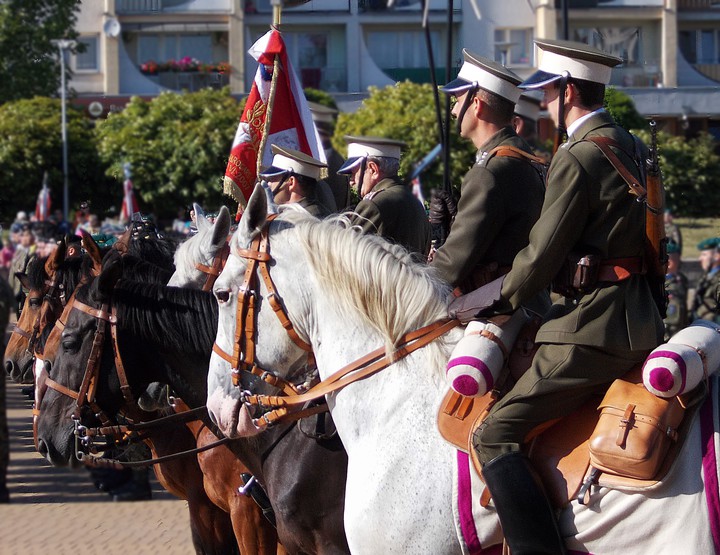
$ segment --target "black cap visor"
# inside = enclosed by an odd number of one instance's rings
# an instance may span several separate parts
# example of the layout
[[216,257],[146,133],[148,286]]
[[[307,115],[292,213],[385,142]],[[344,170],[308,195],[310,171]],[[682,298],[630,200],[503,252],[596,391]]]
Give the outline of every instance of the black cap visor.
[[522,89],[537,89],[542,88],[551,83],[561,78],[562,76],[558,74],[549,73],[541,70],[538,70],[520,84],[517,86]]

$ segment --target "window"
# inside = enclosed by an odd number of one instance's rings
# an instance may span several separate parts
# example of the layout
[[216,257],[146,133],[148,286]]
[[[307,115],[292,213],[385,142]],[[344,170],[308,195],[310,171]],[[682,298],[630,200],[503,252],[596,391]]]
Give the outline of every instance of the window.
[[79,38],[78,42],[84,46],[84,52],[75,54],[75,71],[99,71],[98,52],[98,36],[85,36]]
[[532,63],[532,50],[533,29],[496,29],[494,33],[495,45],[495,60],[500,63],[507,66],[530,66]]
[[213,47],[213,42],[211,34],[147,34],[143,33],[138,35],[137,50],[137,61],[142,64],[150,60],[158,62],[166,62],[170,60],[177,60],[187,56],[198,60],[203,63],[213,63],[226,61],[218,58],[217,53]]
[[[382,69],[413,68],[429,68],[429,62],[424,31],[397,31],[372,31],[367,33],[366,42],[368,50],[376,64]],[[431,32],[431,42],[435,60],[439,59],[441,54],[439,48],[440,37],[438,32]]]
[[716,64],[720,63],[720,29],[699,29],[697,30],[684,30],[680,32],[680,47],[681,51],[689,63],[694,64]]

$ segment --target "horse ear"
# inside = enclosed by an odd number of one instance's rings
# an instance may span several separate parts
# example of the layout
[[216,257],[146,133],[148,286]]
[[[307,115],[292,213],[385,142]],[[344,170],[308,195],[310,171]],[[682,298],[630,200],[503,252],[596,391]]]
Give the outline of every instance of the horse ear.
[[212,246],[221,246],[225,244],[230,230],[231,222],[230,212],[226,206],[222,206],[215,221],[211,242]]
[[200,218],[201,217],[205,218],[205,214],[204,211],[200,205],[196,203],[193,203],[193,210],[195,214],[196,219]]
[[267,201],[267,214],[277,214],[279,211],[278,205],[274,200],[274,195],[267,181],[263,180],[260,183],[264,191]]
[[31,288],[31,284],[29,279],[26,273],[22,272],[17,272],[16,271],[15,276],[22,285],[24,289],[30,290]]
[[53,276],[65,259],[67,246],[66,242],[63,240],[58,243],[58,245],[48,257],[45,263],[45,273],[49,276]]
[[121,254],[127,254],[129,251],[130,243],[132,236],[132,224],[118,239],[113,245],[112,248],[116,250]]
[[102,269],[102,255],[99,247],[90,234],[81,228],[81,243],[83,247],[88,254],[89,257],[92,262],[92,268],[91,272],[93,276],[98,276]]
[[264,225],[267,218],[267,212],[268,202],[263,186],[257,185],[251,195],[246,208],[242,216],[238,226],[238,231],[251,238],[258,234]]
[[97,284],[97,288],[101,301],[109,298],[116,284],[122,276],[122,265],[121,252],[110,250],[106,255],[103,261],[102,270],[98,277]]

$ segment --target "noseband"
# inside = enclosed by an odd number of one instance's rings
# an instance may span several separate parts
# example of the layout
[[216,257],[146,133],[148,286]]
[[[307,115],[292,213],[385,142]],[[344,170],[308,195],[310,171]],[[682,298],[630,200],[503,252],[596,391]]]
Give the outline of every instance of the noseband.
[[49,311],[53,309],[53,303],[59,301],[63,309],[66,304],[64,285],[59,282],[60,277],[57,271],[51,280],[46,280],[45,283],[46,288],[43,295],[43,300],[39,309],[38,314],[30,330],[26,330],[20,327],[16,322],[11,333],[15,333],[28,340],[28,344],[25,351],[35,357],[35,347],[40,335],[42,322],[46,317]]
[[288,395],[296,395],[309,387],[307,383],[296,385],[277,376],[259,366],[256,360],[256,315],[259,296],[259,274],[262,278],[268,290],[267,300],[292,341],[301,349],[308,353],[306,367],[315,370],[315,363],[312,346],[300,338],[290,320],[270,274],[269,263],[272,259],[269,252],[268,231],[269,224],[275,215],[271,215],[262,230],[252,241],[248,249],[238,248],[236,254],[248,261],[243,281],[238,292],[238,303],[236,317],[236,329],[232,355],[224,351],[216,343],[212,346],[214,352],[231,364],[231,373],[234,386],[239,386],[241,374],[245,372],[258,377],[272,386],[278,388]]

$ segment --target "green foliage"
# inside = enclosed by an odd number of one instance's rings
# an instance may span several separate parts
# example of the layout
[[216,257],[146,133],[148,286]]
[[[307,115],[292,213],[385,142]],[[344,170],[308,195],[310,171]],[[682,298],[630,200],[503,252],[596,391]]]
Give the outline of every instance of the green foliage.
[[36,96],[55,96],[60,85],[60,65],[57,48],[51,44],[50,40],[63,38],[76,39],[78,34],[73,30],[81,0],[5,0],[0,3],[0,73],[3,77],[0,81],[0,104],[12,100]]
[[[658,144],[659,160],[666,192],[666,204],[676,216],[697,217],[707,216],[713,217],[720,213],[720,157],[714,152],[715,144],[711,135],[704,133],[693,139],[689,139],[660,132],[658,136]],[[644,131],[634,131],[646,144],[650,145],[650,132]]]
[[628,95],[611,86],[606,88],[604,103],[607,110],[613,117],[616,123],[628,131],[632,129],[647,129],[648,125],[646,120],[639,113],[636,109],[632,98]]
[[[63,208],[63,180],[61,121],[60,100],[41,97],[8,102],[0,106],[0,199],[0,222],[12,221],[16,210],[33,210],[42,182],[44,171],[48,172],[53,208]],[[111,202],[103,173],[103,167],[94,148],[92,124],[80,111],[68,105],[67,114],[69,205],[70,211],[82,201],[93,198],[93,209],[99,209]]]
[[337,109],[337,105],[333,97],[329,94],[323,91],[309,87],[304,89],[304,93],[307,100],[330,108]]
[[122,112],[111,115],[97,126],[97,148],[102,159],[109,167],[107,173],[121,184],[123,177],[122,167],[125,162],[131,163],[133,184],[143,212],[152,212],[159,218],[174,216],[179,206],[198,202],[204,206],[216,207],[222,202],[222,180],[240,115],[240,107],[226,88],[222,90],[205,89],[192,93],[163,93],[148,102],[134,96]]
[[[382,89],[371,87],[369,96],[354,114],[340,113],[332,141],[335,148],[345,156],[348,147],[343,139],[344,135],[379,136],[405,141],[408,146],[401,159],[400,175],[409,175],[414,165],[439,143],[439,134],[432,87],[428,84],[417,84],[406,81]],[[458,189],[462,178],[474,162],[475,149],[471,142],[459,138],[453,126],[451,133],[451,183]],[[440,155],[424,173],[421,180],[426,193],[433,187],[442,186],[443,169]]]

